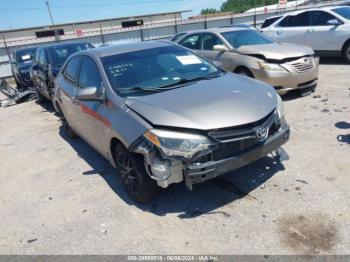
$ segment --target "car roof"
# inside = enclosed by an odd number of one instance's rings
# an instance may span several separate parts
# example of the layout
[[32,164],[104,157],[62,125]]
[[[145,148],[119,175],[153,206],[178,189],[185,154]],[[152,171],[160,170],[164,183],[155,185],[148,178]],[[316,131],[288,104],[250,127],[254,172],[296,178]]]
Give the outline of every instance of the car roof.
[[194,30],[188,31],[187,30],[186,34],[201,33],[207,32],[216,33],[220,33],[236,31],[250,30],[254,30],[253,28],[238,26],[234,26],[234,25],[231,27],[219,27],[207,29]]
[[42,46],[40,48],[47,49],[54,48],[52,47],[57,47],[72,46],[82,44],[90,44],[87,42],[81,42],[75,41],[77,42],[67,42],[55,43]]
[[32,46],[28,47],[22,47],[14,51],[17,52],[18,52],[30,50],[35,50],[39,47],[37,46]]
[[135,42],[108,46],[99,47],[92,49],[84,50],[77,52],[80,54],[92,54],[98,57],[102,57],[114,55],[124,53],[142,50],[169,46],[173,46],[175,45],[171,42],[162,40],[157,40],[153,41]]
[[[297,15],[304,12],[309,11],[332,11],[334,9],[345,7],[349,7],[347,6],[331,6],[327,7],[313,8],[308,9],[300,10],[287,13],[286,12],[283,16],[282,14],[283,18],[284,16],[293,15],[291,16]],[[271,18],[270,16],[269,18]]]

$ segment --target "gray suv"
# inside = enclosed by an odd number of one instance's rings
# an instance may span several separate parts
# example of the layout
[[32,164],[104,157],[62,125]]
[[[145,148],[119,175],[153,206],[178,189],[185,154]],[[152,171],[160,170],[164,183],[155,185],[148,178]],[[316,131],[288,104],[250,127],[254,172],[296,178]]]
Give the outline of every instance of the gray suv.
[[184,181],[190,190],[194,184],[200,183],[248,164],[278,149],[289,139],[289,128],[284,118],[281,98],[271,86],[255,80],[226,72],[184,48],[166,41],[155,41],[116,46],[103,47],[79,52],[70,57],[56,78],[54,104],[62,119],[63,126],[68,136],[72,137],[79,135],[106,158],[118,169],[127,192],[136,202],[144,202],[154,197],[160,187],[165,188],[172,184]]

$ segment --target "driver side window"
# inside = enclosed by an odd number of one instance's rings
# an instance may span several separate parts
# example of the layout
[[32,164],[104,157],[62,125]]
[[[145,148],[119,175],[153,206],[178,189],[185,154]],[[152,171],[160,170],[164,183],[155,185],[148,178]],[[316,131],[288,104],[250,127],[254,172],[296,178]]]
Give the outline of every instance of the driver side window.
[[79,80],[79,86],[80,88],[95,87],[98,89],[102,88],[101,87],[102,79],[99,71],[96,64],[92,58],[86,56],[83,60],[80,73]]
[[203,34],[202,39],[202,49],[205,50],[212,51],[215,45],[224,45],[224,43],[216,36],[212,34]]
[[189,48],[190,49],[200,49],[200,34],[195,34],[187,37],[183,40],[182,40],[180,44],[185,47]]
[[334,16],[326,12],[322,11],[313,11],[311,12],[310,13],[310,25],[313,26],[325,26],[329,25],[326,23],[330,20],[336,20],[338,19]]

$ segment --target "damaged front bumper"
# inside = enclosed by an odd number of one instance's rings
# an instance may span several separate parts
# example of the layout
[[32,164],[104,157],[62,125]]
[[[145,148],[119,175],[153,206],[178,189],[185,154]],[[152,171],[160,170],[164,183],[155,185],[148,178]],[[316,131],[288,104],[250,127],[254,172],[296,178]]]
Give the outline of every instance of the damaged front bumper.
[[225,159],[217,161],[213,161],[204,163],[193,163],[187,166],[184,170],[184,175],[187,187],[191,189],[193,184],[198,184],[242,167],[258,160],[272,152],[277,150],[284,144],[289,140],[290,130],[288,126],[285,126],[281,131],[274,135],[270,137],[264,142],[249,150],[239,155]]
[[276,151],[284,144],[288,141],[290,133],[289,127],[285,124],[278,132],[271,136],[265,141],[260,143],[246,151],[241,152],[235,156],[216,161],[209,160],[207,161],[198,163],[198,159],[186,162],[178,159],[163,156],[156,148],[144,141],[137,144],[133,151],[144,156],[145,168],[149,176],[156,181],[160,187],[165,188],[174,183],[179,183],[185,180],[187,188],[191,190],[193,185],[203,182],[237,169],[241,167],[249,164],[265,156],[274,151]]

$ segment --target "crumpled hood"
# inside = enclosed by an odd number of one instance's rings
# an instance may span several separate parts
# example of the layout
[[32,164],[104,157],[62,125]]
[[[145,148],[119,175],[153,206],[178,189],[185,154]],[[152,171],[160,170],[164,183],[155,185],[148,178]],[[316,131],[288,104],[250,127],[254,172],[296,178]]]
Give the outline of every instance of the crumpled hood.
[[246,46],[242,46],[237,49],[240,53],[250,55],[248,54],[257,55],[263,55],[266,59],[281,60],[288,58],[299,57],[315,54],[312,48],[306,46],[290,44],[280,43],[274,42],[276,43],[270,44],[258,45]]
[[168,91],[144,96],[126,98],[126,105],[135,111],[154,125],[161,126],[207,130],[236,126],[255,122],[263,118],[273,111],[277,105],[277,96],[275,90],[270,86],[259,81],[230,73],[228,73],[221,77],[208,80],[199,81],[192,84]]

